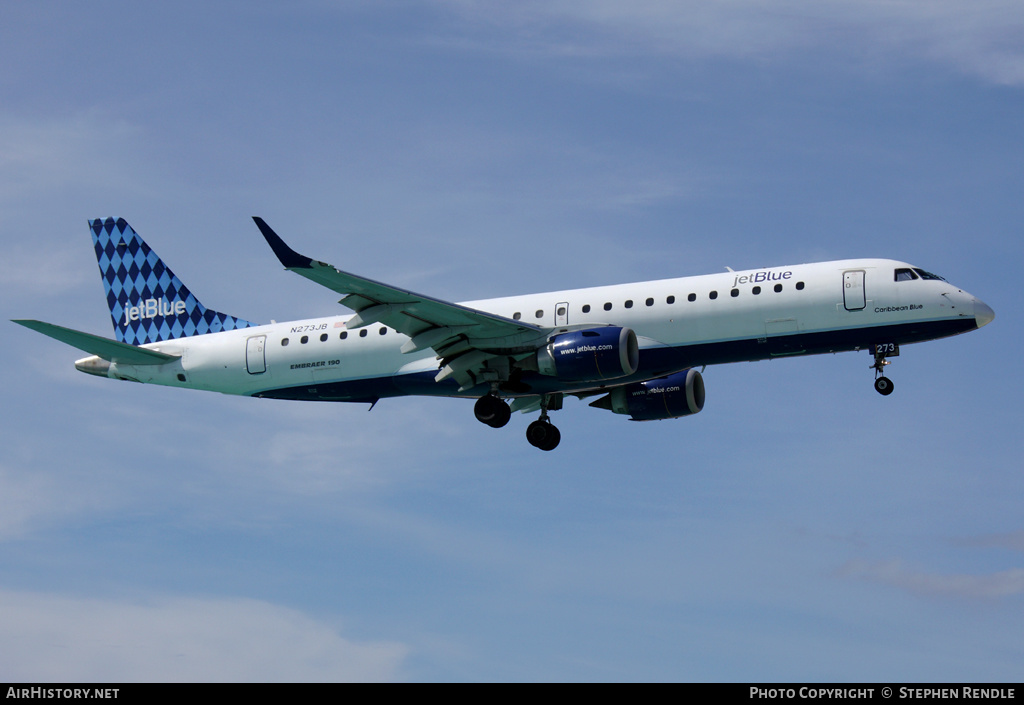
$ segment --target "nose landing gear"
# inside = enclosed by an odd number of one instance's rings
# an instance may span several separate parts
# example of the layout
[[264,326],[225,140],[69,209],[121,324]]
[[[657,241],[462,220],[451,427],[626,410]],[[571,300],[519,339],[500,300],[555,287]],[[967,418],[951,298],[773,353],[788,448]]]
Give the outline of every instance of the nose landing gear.
[[879,376],[875,379],[874,386],[876,391],[885,396],[891,394],[894,390],[894,386],[890,379],[884,376]]
[[877,392],[884,396],[890,395],[894,390],[894,385],[892,381],[883,374],[884,367],[892,363],[886,357],[899,355],[899,348],[897,344],[891,343],[885,344],[876,344],[874,347],[874,363],[871,368],[875,370],[875,376],[874,387]]

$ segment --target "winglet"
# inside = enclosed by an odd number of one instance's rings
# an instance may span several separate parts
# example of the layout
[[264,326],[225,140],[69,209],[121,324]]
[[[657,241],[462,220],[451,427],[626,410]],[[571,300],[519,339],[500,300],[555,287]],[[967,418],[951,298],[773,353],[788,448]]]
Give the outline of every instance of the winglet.
[[261,217],[253,216],[254,221],[279,260],[287,269],[308,268],[312,265],[312,259],[304,256],[296,252],[287,245]]

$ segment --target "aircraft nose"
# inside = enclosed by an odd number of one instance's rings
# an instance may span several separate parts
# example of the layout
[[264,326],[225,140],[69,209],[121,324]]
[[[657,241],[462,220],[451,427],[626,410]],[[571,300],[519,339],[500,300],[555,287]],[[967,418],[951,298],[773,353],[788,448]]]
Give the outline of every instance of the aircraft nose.
[[993,309],[980,300],[976,299],[974,301],[974,307],[976,323],[977,328],[981,328],[991,322],[995,316]]

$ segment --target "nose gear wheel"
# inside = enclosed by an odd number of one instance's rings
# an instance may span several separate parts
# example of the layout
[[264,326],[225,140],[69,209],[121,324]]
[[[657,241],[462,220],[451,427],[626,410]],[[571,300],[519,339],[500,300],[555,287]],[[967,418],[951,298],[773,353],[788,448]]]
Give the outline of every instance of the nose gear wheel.
[[880,351],[878,345],[874,354],[874,363],[871,368],[875,370],[875,376],[874,387],[877,392],[884,396],[890,395],[894,390],[894,384],[890,379],[882,374],[885,366],[891,364],[884,351]]

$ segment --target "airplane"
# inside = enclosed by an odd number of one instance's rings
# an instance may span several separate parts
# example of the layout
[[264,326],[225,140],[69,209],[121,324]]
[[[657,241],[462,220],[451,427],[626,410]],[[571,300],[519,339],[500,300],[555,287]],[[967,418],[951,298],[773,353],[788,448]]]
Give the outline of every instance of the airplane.
[[541,413],[526,430],[527,442],[544,451],[554,450],[562,436],[548,414],[562,408],[565,397],[596,398],[589,405],[641,421],[680,418],[701,412],[706,399],[702,370],[709,365],[847,351],[867,351],[873,356],[874,388],[882,395],[892,394],[893,382],[882,373],[903,345],[942,338],[981,328],[995,318],[991,307],[937,275],[907,263],[886,259],[856,259],[747,270],[493,299],[452,303],[352,274],[295,252],[259,217],[252,218],[283,267],[343,296],[339,302],[355,314],[260,325],[204,307],[123,218],[94,219],[89,225],[117,340],[34,320],[13,321],[90,354],[74,363],[77,370],[101,377],[263,398],[366,403],[408,395],[475,398],[475,418],[493,428],[505,427],[514,411]]

